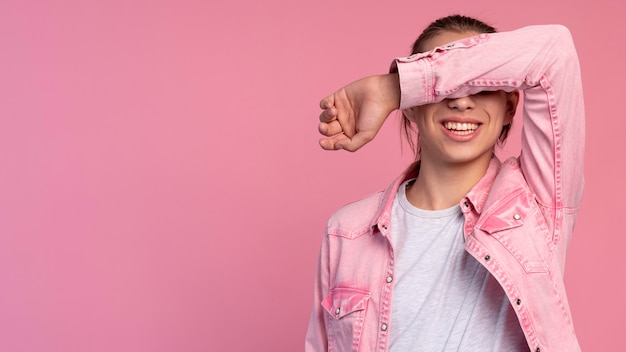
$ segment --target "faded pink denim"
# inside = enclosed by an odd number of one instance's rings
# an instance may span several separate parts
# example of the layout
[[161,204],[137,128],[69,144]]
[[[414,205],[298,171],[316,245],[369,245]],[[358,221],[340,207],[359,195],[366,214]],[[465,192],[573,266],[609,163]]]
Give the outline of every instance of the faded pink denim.
[[[485,175],[460,202],[465,219],[464,232],[466,251],[487,268],[503,287],[517,315],[531,352],[580,351],[575,334],[563,280],[566,252],[573,230],[583,190],[584,110],[578,58],[569,31],[561,25],[529,26],[512,32],[484,34],[452,43],[429,52],[395,60],[391,67],[399,72],[402,95],[401,109],[474,94],[484,90],[524,90],[524,111],[521,156],[502,162],[493,158]],[[390,212],[393,199],[401,182],[414,175],[413,166],[386,189],[367,198],[344,206],[330,218],[322,245],[314,293],[314,304],[305,344],[305,351],[389,351],[390,321],[394,271],[394,250],[390,237]]]

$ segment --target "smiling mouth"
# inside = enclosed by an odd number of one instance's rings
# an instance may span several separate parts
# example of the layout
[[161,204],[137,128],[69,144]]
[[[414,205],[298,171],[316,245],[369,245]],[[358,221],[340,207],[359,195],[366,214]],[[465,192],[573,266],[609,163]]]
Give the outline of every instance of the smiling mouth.
[[447,130],[459,135],[466,135],[470,134],[474,132],[478,129],[479,125],[480,124],[472,123],[447,122],[442,123]]

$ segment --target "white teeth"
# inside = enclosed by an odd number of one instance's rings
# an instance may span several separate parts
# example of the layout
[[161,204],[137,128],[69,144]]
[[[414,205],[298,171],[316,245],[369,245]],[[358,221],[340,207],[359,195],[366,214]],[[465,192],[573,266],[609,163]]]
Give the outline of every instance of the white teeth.
[[446,122],[445,124],[445,128],[449,130],[462,131],[470,131],[470,132],[474,131],[478,128],[478,124],[472,123],[464,123],[450,122]]

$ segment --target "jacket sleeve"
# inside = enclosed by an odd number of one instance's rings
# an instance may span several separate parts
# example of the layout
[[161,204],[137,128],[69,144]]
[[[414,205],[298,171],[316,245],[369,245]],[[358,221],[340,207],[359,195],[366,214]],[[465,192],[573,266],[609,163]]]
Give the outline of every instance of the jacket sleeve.
[[327,343],[326,320],[325,313],[321,303],[328,294],[329,290],[329,271],[328,236],[325,234],[321,247],[315,281],[313,306],[305,342],[305,352],[310,352],[327,351],[328,341]]
[[[450,43],[429,52],[395,59],[390,70],[399,72],[401,93],[401,109],[437,102],[444,99],[466,96],[484,90],[500,90],[511,91],[517,89],[524,91],[522,146],[520,165],[528,183],[541,206],[547,209],[560,209],[566,212],[575,212],[579,205],[583,188],[584,126],[584,108],[579,63],[571,35],[566,27],[559,25],[528,26],[511,32],[484,34]],[[553,211],[555,226],[558,230],[559,211]]]

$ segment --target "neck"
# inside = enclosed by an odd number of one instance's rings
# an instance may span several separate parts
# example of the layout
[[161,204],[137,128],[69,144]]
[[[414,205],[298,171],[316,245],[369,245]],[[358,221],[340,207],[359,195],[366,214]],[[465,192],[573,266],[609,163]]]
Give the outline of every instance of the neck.
[[485,175],[491,159],[491,153],[487,157],[483,157],[468,163],[448,163],[434,162],[426,158],[421,161],[418,175],[415,181],[407,191],[407,198],[411,204],[421,209],[428,210],[439,210],[449,208],[460,202],[461,200],[481,178]]

